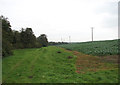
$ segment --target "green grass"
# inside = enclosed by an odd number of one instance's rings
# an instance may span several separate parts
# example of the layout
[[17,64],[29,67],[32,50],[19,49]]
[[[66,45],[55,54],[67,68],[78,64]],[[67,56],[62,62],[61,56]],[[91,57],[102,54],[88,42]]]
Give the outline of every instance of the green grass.
[[89,42],[77,43],[67,44],[59,45],[57,46],[61,47],[71,50],[75,50],[83,53],[97,56],[112,55],[117,55],[118,53],[118,40],[108,40],[104,41],[99,41]]
[[[68,52],[63,49],[62,49],[58,47],[50,46],[48,47],[39,48],[29,49],[24,49],[14,50],[14,54],[15,55],[4,58],[2,63],[3,67],[3,74],[2,72],[3,83],[93,83],[91,82],[98,83],[117,83],[118,81],[118,70],[113,68],[112,70],[107,70],[95,72],[87,72],[84,74],[79,74],[75,72],[76,70],[75,64],[76,62],[77,56],[73,55],[72,52]],[[73,56],[73,58],[71,59],[66,58],[69,56]],[[62,53],[57,53],[59,51]]]

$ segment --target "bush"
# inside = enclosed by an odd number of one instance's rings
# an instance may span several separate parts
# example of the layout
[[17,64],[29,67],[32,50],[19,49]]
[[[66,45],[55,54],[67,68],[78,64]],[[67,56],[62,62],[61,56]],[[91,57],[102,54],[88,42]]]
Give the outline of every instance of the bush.
[[12,50],[12,46],[8,41],[3,39],[2,44],[3,42],[2,49],[2,56],[5,57],[13,54]]

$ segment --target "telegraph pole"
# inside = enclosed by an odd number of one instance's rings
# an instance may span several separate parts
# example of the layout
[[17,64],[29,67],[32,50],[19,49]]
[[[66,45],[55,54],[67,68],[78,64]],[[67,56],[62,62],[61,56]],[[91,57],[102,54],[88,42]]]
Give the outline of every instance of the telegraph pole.
[[61,38],[61,42],[63,42],[62,37]]
[[71,43],[71,36],[69,36],[69,43]]
[[93,27],[91,27],[91,30],[92,34],[91,32],[92,38],[92,42],[93,40]]

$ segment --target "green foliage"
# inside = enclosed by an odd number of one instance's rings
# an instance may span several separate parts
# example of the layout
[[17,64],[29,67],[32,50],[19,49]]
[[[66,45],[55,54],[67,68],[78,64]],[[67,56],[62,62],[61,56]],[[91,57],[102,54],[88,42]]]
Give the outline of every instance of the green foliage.
[[21,43],[22,43],[24,48],[31,48],[35,47],[36,39],[35,34],[34,36],[33,32],[31,28],[27,28],[24,30],[23,28],[20,34],[21,36]]
[[[106,70],[95,72],[88,72],[84,74],[79,74],[75,72],[76,69],[75,64],[76,60],[76,56],[74,55],[70,52],[68,52],[58,47],[49,46],[49,47],[40,48],[24,49],[14,50],[14,55],[3,59],[3,78],[3,83],[117,83],[118,81],[118,70],[113,68],[113,70]],[[72,59],[68,59],[67,56],[73,56],[73,58]],[[57,53],[59,51],[62,53]]]
[[107,41],[98,41],[90,42],[76,43],[61,45],[59,45],[57,46],[65,48],[69,50],[74,50],[87,54],[100,56],[109,55],[117,55],[118,53],[118,40],[109,40]]
[[2,46],[2,53],[3,57],[5,57],[13,54],[12,50],[12,46],[7,40],[3,39],[2,42],[3,43],[4,43]]
[[21,41],[21,37],[20,32],[16,31],[13,30],[13,36],[14,34],[13,39],[13,43],[12,41],[13,46],[15,49],[24,48],[22,42]]
[[48,42],[47,37],[45,34],[41,34],[37,39],[39,43],[42,43],[40,44],[44,47],[48,46]]
[[3,57],[7,56],[12,54],[12,43],[11,45],[12,41],[13,35],[10,23],[7,19],[8,18],[6,18],[2,16],[0,18],[2,21],[2,53]]

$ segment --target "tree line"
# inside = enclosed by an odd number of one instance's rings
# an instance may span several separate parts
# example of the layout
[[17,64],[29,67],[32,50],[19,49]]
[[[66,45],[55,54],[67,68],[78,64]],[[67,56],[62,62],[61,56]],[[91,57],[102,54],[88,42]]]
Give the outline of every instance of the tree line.
[[44,47],[48,46],[48,40],[46,34],[42,34],[38,37],[35,36],[33,32],[32,28],[23,28],[19,31],[13,30],[11,28],[10,21],[9,23],[8,19],[3,16],[0,16],[0,18],[2,21],[2,56],[5,57],[13,54],[12,50],[14,49],[18,49],[31,48],[37,48]]
[[49,42],[48,45],[52,46],[53,45],[57,45],[68,44],[68,42]]

